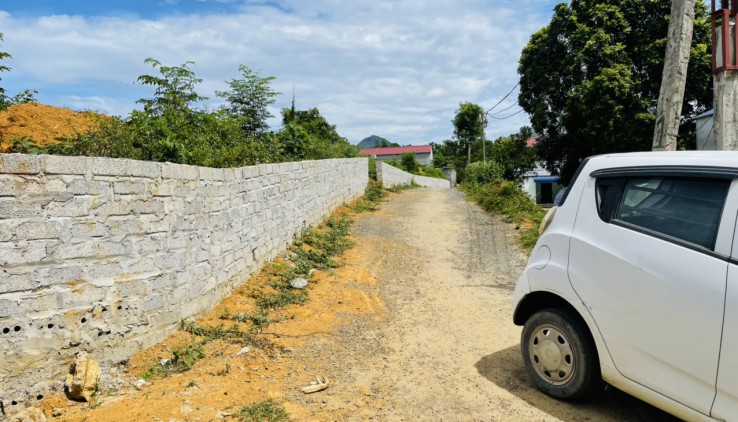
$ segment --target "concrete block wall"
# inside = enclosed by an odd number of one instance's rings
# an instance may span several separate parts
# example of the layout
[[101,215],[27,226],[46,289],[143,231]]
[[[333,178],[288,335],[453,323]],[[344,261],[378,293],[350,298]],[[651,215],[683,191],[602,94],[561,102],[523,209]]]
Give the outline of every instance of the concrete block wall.
[[161,340],[176,329],[180,321],[211,307],[264,263],[276,256],[306,228],[319,222],[336,207],[363,194],[368,182],[367,158],[296,162],[229,169],[215,169],[174,164],[99,158],[0,154],[0,348],[4,355],[0,362],[0,399],[6,409],[30,402],[61,381],[74,354],[84,349],[103,365],[116,363]]
[[437,178],[422,176],[413,175],[413,179],[415,183],[423,187],[438,188],[450,188],[451,186],[449,180]]
[[450,181],[443,179],[421,176],[417,176],[380,161],[377,161],[377,179],[383,183],[385,187],[390,187],[400,185],[410,185],[413,181],[422,187],[443,188],[450,188]]

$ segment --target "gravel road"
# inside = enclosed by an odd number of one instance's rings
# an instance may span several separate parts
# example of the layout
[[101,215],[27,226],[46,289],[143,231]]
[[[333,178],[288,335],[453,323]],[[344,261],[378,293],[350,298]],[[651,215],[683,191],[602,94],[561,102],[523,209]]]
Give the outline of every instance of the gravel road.
[[517,277],[525,266],[526,257],[514,243],[515,230],[509,225],[489,216],[453,189],[417,189],[394,195],[383,205],[381,211],[361,218],[354,226],[358,255],[351,263],[377,280],[367,288],[367,297],[378,295],[384,303],[387,315],[380,321],[367,317],[350,317],[333,339],[316,341],[308,345],[303,358],[310,363],[310,356],[323,356],[312,363],[338,376],[336,388],[322,400],[294,395],[292,399],[322,412],[334,410],[341,420],[548,421],[668,421],[675,420],[659,410],[614,389],[609,389],[595,399],[573,403],[560,402],[537,392],[526,375],[519,352],[520,328],[511,323],[511,297]]

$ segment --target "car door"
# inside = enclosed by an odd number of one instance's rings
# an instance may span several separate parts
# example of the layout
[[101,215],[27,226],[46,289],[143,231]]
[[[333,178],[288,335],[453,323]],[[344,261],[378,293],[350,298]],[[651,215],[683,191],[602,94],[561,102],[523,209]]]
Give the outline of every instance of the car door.
[[719,371],[717,379],[717,395],[712,409],[711,416],[717,419],[726,420],[738,420],[738,359],[735,358],[738,354],[738,230],[735,230],[732,246],[730,264],[729,262],[726,289],[725,312],[719,366]]
[[[571,284],[591,314],[618,371],[625,377],[705,414],[709,414],[715,392],[729,250],[735,218],[724,218],[722,213],[731,182],[729,179],[691,176],[687,177],[664,176],[655,169],[652,174],[642,168],[634,172],[593,172],[585,187],[571,240],[569,274]],[[720,225],[730,231],[728,240],[718,237]]]

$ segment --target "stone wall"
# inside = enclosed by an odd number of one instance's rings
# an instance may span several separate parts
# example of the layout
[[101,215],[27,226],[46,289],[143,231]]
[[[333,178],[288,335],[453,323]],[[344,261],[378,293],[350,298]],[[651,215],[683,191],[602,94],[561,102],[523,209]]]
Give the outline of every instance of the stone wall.
[[264,263],[276,256],[308,226],[316,224],[340,204],[362,195],[368,182],[367,158],[272,164],[232,169],[214,169],[173,164],[98,158],[0,154],[0,348],[4,355],[0,365],[0,399],[6,408],[35,399],[61,380],[74,354],[84,349],[104,365],[117,362],[161,340],[177,328],[179,321],[210,308]]
[[422,187],[443,188],[450,188],[450,181],[443,179],[421,176],[417,176],[380,161],[377,161],[377,179],[383,183],[385,187],[390,187],[400,185],[410,185],[413,181]]

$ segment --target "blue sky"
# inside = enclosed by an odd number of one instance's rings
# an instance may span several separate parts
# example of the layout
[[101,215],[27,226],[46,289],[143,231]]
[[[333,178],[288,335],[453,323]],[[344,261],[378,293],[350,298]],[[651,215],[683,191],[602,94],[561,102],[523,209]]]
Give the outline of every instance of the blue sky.
[[[225,81],[237,77],[239,63],[259,71],[262,76],[275,76],[273,87],[281,93],[271,111],[276,115],[290,104],[294,85],[297,108],[317,107],[344,137],[355,143],[372,133],[403,144],[439,142],[452,136],[451,120],[460,102],[474,102],[490,108],[517,83],[517,63],[521,50],[532,33],[548,23],[557,0],[437,0],[432,2],[417,0],[136,0],[122,1],[0,0],[0,30],[5,36],[0,49],[14,56],[5,63],[13,69],[0,75],[0,84],[12,95],[24,89],[37,89],[40,102],[77,109],[93,109],[125,117],[136,105],[136,99],[152,96],[152,89],[134,84],[138,75],[154,72],[143,60],[152,56],[168,66],[194,61],[193,69],[203,81],[197,92],[209,98],[201,106],[213,108],[221,105],[213,91],[226,89]],[[508,119],[491,121],[487,131],[491,138],[514,133],[529,121],[524,112]],[[498,109],[512,105],[518,93],[514,93]],[[499,116],[506,116],[521,109],[516,106]],[[275,130],[280,124],[276,118],[270,122]]]

